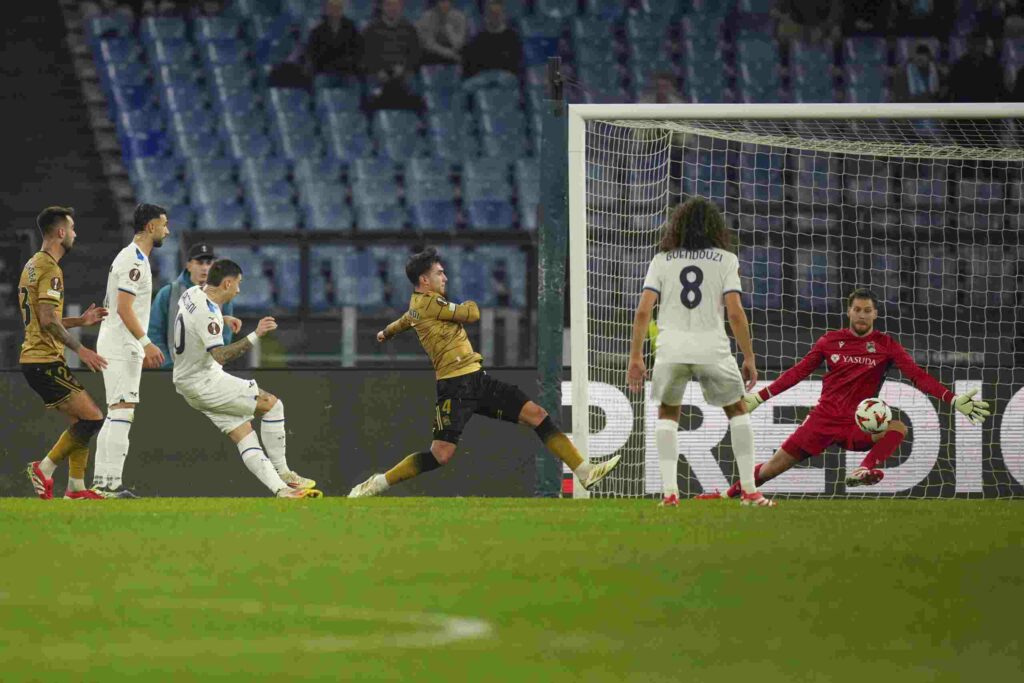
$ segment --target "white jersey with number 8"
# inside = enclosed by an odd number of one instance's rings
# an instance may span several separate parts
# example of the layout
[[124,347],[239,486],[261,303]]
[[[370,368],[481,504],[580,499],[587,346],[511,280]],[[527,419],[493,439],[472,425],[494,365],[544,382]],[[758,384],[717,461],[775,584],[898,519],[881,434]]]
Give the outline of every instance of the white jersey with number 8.
[[225,373],[222,366],[214,360],[208,351],[223,344],[223,316],[219,306],[211,302],[200,286],[194,286],[182,293],[174,323],[172,356],[174,361],[173,382],[177,388],[198,388],[211,382]]
[[724,327],[724,295],[729,292],[741,292],[738,261],[735,254],[719,248],[710,248],[693,251],[682,249],[659,253],[652,259],[643,287],[659,294],[658,331],[656,358],[658,362],[697,364],[712,364],[732,355],[728,337]]

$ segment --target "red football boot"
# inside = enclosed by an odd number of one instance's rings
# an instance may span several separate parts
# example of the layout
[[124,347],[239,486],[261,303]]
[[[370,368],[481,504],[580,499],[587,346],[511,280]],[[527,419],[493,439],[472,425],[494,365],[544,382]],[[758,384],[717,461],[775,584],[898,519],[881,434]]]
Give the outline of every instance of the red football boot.
[[47,478],[42,472],[39,466],[40,461],[29,462],[26,469],[26,473],[37,495],[44,500],[50,500],[53,496],[53,487],[54,483],[52,478]]

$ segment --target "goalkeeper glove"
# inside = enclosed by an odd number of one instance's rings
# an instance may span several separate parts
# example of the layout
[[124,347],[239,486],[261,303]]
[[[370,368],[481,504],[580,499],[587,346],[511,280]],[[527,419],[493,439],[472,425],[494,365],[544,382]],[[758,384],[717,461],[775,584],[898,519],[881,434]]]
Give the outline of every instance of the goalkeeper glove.
[[749,393],[745,395],[741,399],[745,406],[748,414],[754,410],[764,402],[760,397],[758,393]]
[[967,417],[969,421],[976,425],[981,425],[987,417],[991,414],[988,403],[979,399],[974,399],[973,396],[977,393],[978,389],[973,389],[965,393],[954,396],[953,404],[956,409]]

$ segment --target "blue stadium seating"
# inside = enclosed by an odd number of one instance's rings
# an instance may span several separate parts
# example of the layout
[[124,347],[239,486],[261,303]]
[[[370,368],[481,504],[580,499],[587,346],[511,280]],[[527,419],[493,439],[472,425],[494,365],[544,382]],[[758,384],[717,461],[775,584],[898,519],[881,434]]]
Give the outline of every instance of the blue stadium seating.
[[199,43],[214,41],[232,41],[241,37],[242,29],[240,22],[230,16],[200,16],[195,19],[193,28],[196,39]]
[[196,221],[196,227],[200,229],[225,230],[243,230],[249,222],[244,209],[240,204],[236,204],[206,205],[198,206],[198,215]]
[[197,54],[190,42],[183,39],[161,39],[147,43],[148,53],[151,63],[156,65],[175,64],[192,66]]
[[184,19],[179,17],[147,16],[140,21],[140,34],[147,42],[164,39],[181,40],[187,39],[187,27]]
[[804,153],[797,156],[797,164],[794,189],[797,201],[804,204],[812,204],[825,206],[841,204],[843,199],[842,177],[837,163],[830,160],[827,156],[810,153]]
[[537,229],[537,212],[540,202],[540,173],[536,160],[530,159],[521,159],[515,162],[514,171],[515,185],[521,223],[524,229],[532,231]]
[[557,54],[559,41],[562,31],[562,23],[558,19],[540,16],[526,16],[521,19],[520,25],[523,45],[524,62],[527,66],[544,64],[548,58]]
[[810,45],[795,40],[791,45],[790,60],[795,102],[820,102],[827,103],[836,101],[833,83],[833,58],[829,50],[816,45]]
[[457,216],[454,187],[451,180],[451,166],[443,160],[431,158],[412,159],[407,165],[405,175],[406,199],[409,206],[412,228],[424,231],[449,231],[454,227]]
[[469,227],[479,229],[511,229],[516,218],[514,209],[511,204],[512,190],[509,180],[509,169],[507,161],[496,158],[472,160],[465,164],[462,177],[463,197]]
[[373,117],[371,127],[377,140],[380,142],[380,152],[394,161],[402,161],[413,156],[422,156],[426,151],[426,144],[419,132],[419,119],[414,112],[395,110],[383,110],[375,113]]
[[783,170],[785,162],[784,154],[770,153],[766,151],[752,152],[741,152],[740,159],[739,195],[741,200],[752,202],[775,202],[784,200],[784,183]]
[[607,22],[612,22],[621,19],[626,11],[626,3],[621,2],[621,0],[584,0],[584,8],[587,16],[595,18]]
[[838,268],[835,262],[835,252],[798,248],[796,252],[797,307],[802,310],[824,313],[828,311],[830,302],[839,296]]
[[782,309],[783,279],[783,250],[775,247],[741,247],[738,252],[741,275],[744,279],[744,304],[755,309]]
[[[298,247],[294,245],[280,245],[260,247],[260,254],[264,272],[269,271],[269,279],[272,284],[272,295],[275,306],[282,307],[294,310],[300,306],[303,286],[300,265],[300,255]],[[243,289],[247,282],[243,279]]]

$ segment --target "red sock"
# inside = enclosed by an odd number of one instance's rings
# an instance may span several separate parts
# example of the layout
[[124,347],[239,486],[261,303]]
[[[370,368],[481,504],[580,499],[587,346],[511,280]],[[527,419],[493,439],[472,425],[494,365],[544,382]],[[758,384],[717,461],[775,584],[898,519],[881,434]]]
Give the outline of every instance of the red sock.
[[[726,495],[731,498],[739,497],[741,492],[741,484],[739,480],[735,481],[727,491]],[[763,463],[756,465],[754,469],[755,480],[755,484],[759,486],[764,483],[757,477],[763,465]]]
[[871,449],[861,463],[861,466],[870,469],[876,468],[882,462],[896,451],[906,435],[896,430],[889,430],[884,435]]

